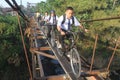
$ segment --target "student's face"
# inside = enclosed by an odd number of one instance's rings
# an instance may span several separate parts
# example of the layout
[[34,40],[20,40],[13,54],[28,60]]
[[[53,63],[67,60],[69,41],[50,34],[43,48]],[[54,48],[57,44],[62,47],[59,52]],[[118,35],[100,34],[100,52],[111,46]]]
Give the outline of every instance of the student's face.
[[67,18],[71,18],[73,15],[73,10],[67,10],[65,13],[67,17]]
[[54,16],[56,14],[52,13],[51,12],[51,16]]
[[45,15],[48,15],[48,13],[45,13]]

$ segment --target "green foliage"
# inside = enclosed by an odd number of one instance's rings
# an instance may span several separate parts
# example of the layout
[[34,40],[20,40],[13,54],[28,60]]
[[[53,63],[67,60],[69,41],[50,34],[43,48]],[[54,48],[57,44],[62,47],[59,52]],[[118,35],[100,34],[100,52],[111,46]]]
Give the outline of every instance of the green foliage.
[[1,23],[0,28],[0,34],[2,35],[6,35],[6,36],[10,34],[15,34],[16,33],[17,21],[16,17],[10,16],[0,16],[0,25]]
[[[1,45],[0,50],[0,65],[1,63],[0,70],[0,80],[18,80],[18,79],[25,80],[27,79],[23,79],[27,77],[24,76],[23,78],[22,76],[20,77],[19,76],[21,73],[20,68],[23,72],[22,73],[23,75],[28,74],[25,72],[27,72],[26,68],[27,68],[25,64],[27,63],[21,61],[25,60],[24,59],[23,53],[24,53],[23,51],[21,39],[18,25],[17,18],[18,17],[12,16],[7,15],[5,16],[0,16],[0,47]],[[22,70],[21,68],[22,66]],[[21,78],[22,77],[22,79]]]

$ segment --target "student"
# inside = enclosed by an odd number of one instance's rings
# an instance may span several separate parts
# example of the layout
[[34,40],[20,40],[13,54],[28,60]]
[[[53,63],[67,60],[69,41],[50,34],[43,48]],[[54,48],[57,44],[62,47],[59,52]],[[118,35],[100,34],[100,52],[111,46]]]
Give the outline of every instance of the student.
[[43,26],[47,23],[48,19],[49,15],[48,17],[48,12],[46,10],[44,17],[43,15],[40,23],[40,26]]
[[54,31],[56,29],[57,25],[58,17],[55,12],[56,11],[52,10],[50,12],[50,16],[48,17],[48,21],[49,25],[48,26],[48,38],[51,38],[50,32],[51,32],[53,26]]
[[46,11],[43,17],[43,19],[46,23],[48,20],[49,16],[47,11]]
[[37,11],[35,15],[37,22],[39,22],[40,21],[42,16],[40,12]]
[[72,7],[67,7],[64,15],[60,16],[58,20],[57,27],[57,29],[60,33],[60,42],[62,46],[62,49],[64,49],[64,37],[68,35],[67,34],[66,32],[72,29],[71,26],[73,24],[75,25],[73,26],[78,26],[83,29],[84,29],[86,33],[87,31],[88,30],[83,28],[83,27],[76,18],[77,17],[73,16],[74,11]]
[[36,15],[36,18],[38,18],[40,14],[37,10],[35,17]]

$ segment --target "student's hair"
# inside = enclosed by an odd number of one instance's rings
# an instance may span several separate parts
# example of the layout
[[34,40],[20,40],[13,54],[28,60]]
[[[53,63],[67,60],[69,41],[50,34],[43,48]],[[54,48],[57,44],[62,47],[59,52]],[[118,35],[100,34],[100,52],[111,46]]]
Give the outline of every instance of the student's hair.
[[51,10],[50,13],[54,13],[55,15],[55,10]]
[[49,13],[47,11],[44,13]]
[[67,6],[66,11],[68,10],[72,10],[73,11],[74,10],[73,7],[68,7]]

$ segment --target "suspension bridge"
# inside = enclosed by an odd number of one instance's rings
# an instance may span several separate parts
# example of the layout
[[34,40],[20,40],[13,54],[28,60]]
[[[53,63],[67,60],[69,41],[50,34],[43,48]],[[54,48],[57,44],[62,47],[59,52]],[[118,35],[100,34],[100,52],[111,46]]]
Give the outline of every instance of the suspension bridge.
[[[115,48],[108,48],[113,50],[113,55],[112,55],[110,60],[108,64],[108,67],[104,69],[99,69],[93,65],[94,61],[95,50],[98,38],[98,35],[96,35],[95,43],[94,46],[92,59],[90,64],[82,55],[80,55],[81,63],[81,69],[80,73],[81,73],[80,77],[76,77],[73,72],[71,66],[69,62],[64,56],[60,56],[58,51],[57,51],[55,47],[53,47],[49,41],[44,34],[44,33],[41,28],[42,26],[39,25],[39,22],[37,22],[34,16],[28,17],[22,11],[18,5],[15,0],[11,0],[12,2],[12,4],[9,0],[5,0],[18,14],[18,20],[21,36],[25,53],[26,58],[29,72],[30,80],[105,80],[104,77],[108,77],[107,76],[109,73],[109,68],[113,59],[115,52],[116,51],[118,46],[116,42],[116,44]],[[29,40],[30,50],[32,56],[31,58],[32,62],[32,66],[30,66],[30,61],[29,63],[28,55],[25,44],[24,39],[24,38],[20,21],[20,17],[22,17],[25,21],[27,27],[26,30],[27,35]],[[83,22],[88,22],[104,20],[116,19],[120,19],[120,17],[110,17],[112,18],[108,18],[92,20],[80,21]],[[59,68],[59,69],[55,69],[55,67],[57,64],[57,68]],[[54,62],[51,64],[49,63]],[[119,42],[119,39],[118,40]]]

